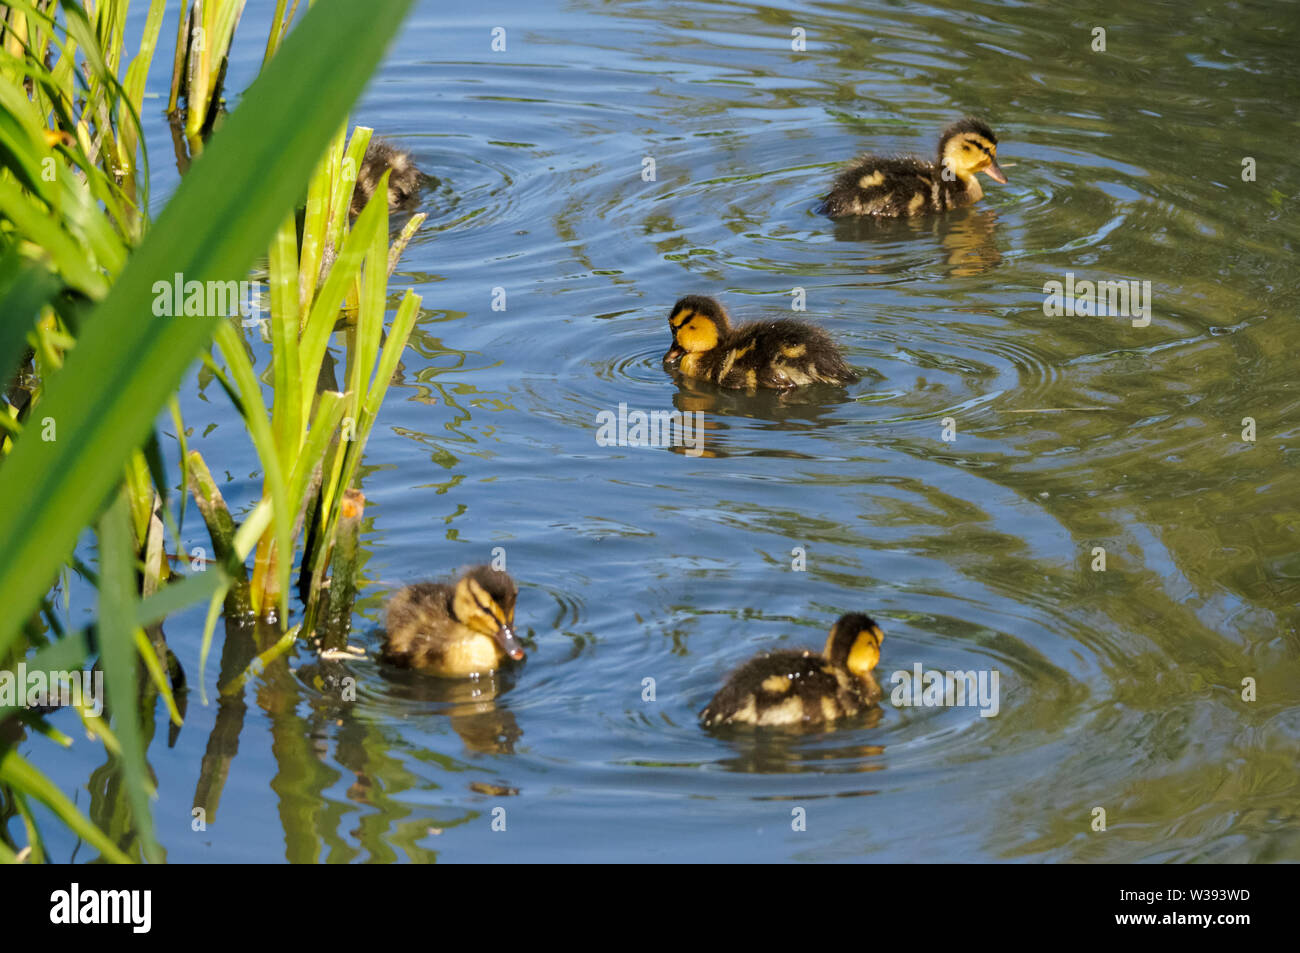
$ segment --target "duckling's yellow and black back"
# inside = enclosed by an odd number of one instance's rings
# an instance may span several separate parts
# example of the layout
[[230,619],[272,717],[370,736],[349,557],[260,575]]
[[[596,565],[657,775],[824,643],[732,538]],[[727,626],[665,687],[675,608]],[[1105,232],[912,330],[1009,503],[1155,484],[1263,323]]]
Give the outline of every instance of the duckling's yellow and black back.
[[932,164],[913,157],[892,157],[864,156],[837,177],[825,202],[824,212],[831,217],[866,215],[885,217],[903,217],[930,211],[941,211],[948,208],[947,197],[941,186],[941,174]]
[[380,657],[402,667],[428,667],[433,648],[424,633],[453,621],[450,610],[452,587],[446,584],[430,582],[418,582],[403,587],[391,597],[386,607],[386,629]]
[[677,370],[686,377],[706,380],[723,387],[732,388],[785,390],[816,383],[843,385],[860,379],[845,361],[833,339],[819,327],[794,319],[753,322],[732,328],[726,309],[712,297],[688,294],[675,304],[668,319],[674,342],[664,357],[664,367]]
[[832,628],[824,656],[808,650],[780,651],[761,655],[744,664],[732,675],[699,716],[703,727],[741,724],[762,727],[826,727],[838,720],[858,714],[873,706],[881,693],[870,673],[878,661],[882,634],[873,620],[858,612],[843,615]]
[[819,725],[856,714],[866,707],[859,691],[851,682],[848,674],[811,651],[781,651],[753,658],[735,672],[699,716],[706,728],[724,724],[745,724],[759,726]]
[[940,136],[936,161],[929,161],[912,156],[863,155],[854,160],[836,178],[820,210],[830,217],[860,216],[903,217],[942,212],[972,204],[982,198],[983,190],[975,176],[980,172],[1003,184],[1007,181],[996,161],[997,138],[987,124],[973,117],[965,117],[946,128]]

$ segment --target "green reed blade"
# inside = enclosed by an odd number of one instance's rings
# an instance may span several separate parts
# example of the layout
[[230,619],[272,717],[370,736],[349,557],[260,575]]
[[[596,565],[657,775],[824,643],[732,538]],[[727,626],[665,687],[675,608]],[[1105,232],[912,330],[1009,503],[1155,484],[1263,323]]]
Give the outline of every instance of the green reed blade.
[[293,216],[288,216],[272,242],[269,257],[270,324],[272,343],[272,367],[275,398],[272,409],[272,429],[282,472],[290,470],[303,438],[304,415],[302,402],[297,399],[300,382],[299,311],[297,241]]
[[222,566],[216,565],[185,577],[180,581],[165,586],[153,595],[141,600],[136,608],[136,626],[145,627],[159,623],[169,616],[194,604],[205,601],[228,584],[229,578]]
[[12,749],[0,754],[0,782],[20,791],[44,804],[72,831],[101,852],[105,859],[115,863],[131,863],[130,858],[114,845],[102,831],[77,810],[76,806],[44,775]]
[[[244,343],[229,322],[223,322],[217,328],[215,337],[235,385],[241,395],[245,411],[244,421],[263,467],[266,494],[272,508],[274,537],[276,549],[276,585],[274,590],[282,624],[287,620],[287,598],[293,553],[292,540],[292,511],[280,457],[261,391],[261,384],[245,351]],[[253,609],[263,615],[269,608],[261,596],[267,588],[262,572],[255,568],[253,589],[251,593]],[[259,545],[259,560],[269,556],[269,548]]]
[[58,289],[58,282],[47,270],[34,265],[26,264],[18,255],[10,254],[0,260],[0,314],[5,315],[0,325],[0,380],[9,381],[20,362],[26,343],[27,332],[32,329],[41,307]]
[[142,629],[136,628],[134,635],[134,642],[137,653],[140,657],[152,682],[162,698],[168,710],[169,717],[176,726],[184,724],[175,702],[169,681],[161,666],[157,652]]
[[379,234],[381,225],[380,209],[367,206],[358,217],[357,221],[345,239],[329,275],[316,298],[305,324],[301,340],[300,368],[302,372],[301,397],[304,415],[308,413],[315,399],[321,365],[338,317],[338,312],[347,291],[359,272],[368,249]]
[[344,396],[335,390],[321,393],[315,417],[290,474],[288,491],[290,500],[305,502],[304,497],[313,472],[323,461],[343,414]]
[[306,203],[303,212],[301,243],[301,259],[299,264],[298,287],[300,316],[305,320],[317,289],[323,256],[326,216],[329,209],[332,172],[336,167],[341,153],[343,129],[331,141],[325,155],[311,177],[308,186]]
[[370,389],[365,397],[364,412],[367,422],[366,432],[377,416],[400,359],[418,316],[421,298],[408,288],[394,316]]
[[98,640],[109,704],[115,716],[115,730],[122,749],[121,770],[132,815],[147,859],[151,862],[161,861],[162,853],[155,836],[149,801],[153,791],[145,758],[144,740],[137,714],[139,689],[135,646],[137,590],[134,568],[134,554],[129,505],[124,494],[119,493],[99,522],[100,581],[99,585]]

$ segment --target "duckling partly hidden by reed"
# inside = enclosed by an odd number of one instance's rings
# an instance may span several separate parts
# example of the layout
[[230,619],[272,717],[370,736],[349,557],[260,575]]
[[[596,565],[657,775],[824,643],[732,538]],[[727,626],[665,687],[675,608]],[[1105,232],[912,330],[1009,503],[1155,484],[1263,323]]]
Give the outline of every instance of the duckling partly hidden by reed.
[[761,655],[751,660],[735,672],[699,716],[704,727],[732,724],[746,724],[758,726],[824,727],[838,719],[855,715],[871,707],[882,694],[870,671],[878,664],[883,634],[874,621],[864,613],[844,614],[832,627],[822,655],[809,650],[787,650]]
[[791,319],[754,322],[732,328],[727,311],[715,299],[691,294],[678,300],[668,318],[674,342],[663,358],[664,369],[679,371],[685,377],[703,379],[723,387],[755,389],[762,388],[783,390],[818,382],[842,385],[858,381],[858,375],[847,365],[832,339],[821,328]]
[[372,139],[368,145],[357,174],[351,205],[351,213],[356,216],[363,209],[375,192],[385,171],[390,172],[387,187],[389,208],[390,212],[406,208],[416,197],[425,179],[424,175],[416,166],[410,153],[381,140]]
[[915,156],[889,156],[867,155],[855,159],[836,179],[822,207],[823,213],[833,217],[860,215],[902,217],[949,210],[972,204],[982,198],[983,190],[975,175],[982,172],[1001,184],[1008,181],[996,161],[997,138],[987,124],[972,117],[965,117],[944,130],[939,140],[937,160],[932,162]]
[[415,668],[445,677],[470,677],[490,673],[504,666],[506,659],[523,660],[525,651],[512,630],[517,590],[508,574],[483,565],[467,569],[453,585],[424,582],[403,587],[391,598],[386,611],[386,631],[380,657],[400,667]]

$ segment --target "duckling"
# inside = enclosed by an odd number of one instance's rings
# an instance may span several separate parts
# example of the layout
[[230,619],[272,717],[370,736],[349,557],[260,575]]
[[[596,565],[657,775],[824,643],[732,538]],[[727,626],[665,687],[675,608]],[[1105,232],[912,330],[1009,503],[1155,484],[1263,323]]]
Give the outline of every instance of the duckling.
[[822,656],[810,650],[785,650],[757,656],[735,672],[699,716],[704,727],[732,724],[821,727],[866,710],[880,698],[882,692],[870,673],[879,661],[883,634],[872,618],[860,613],[847,613],[833,625]]
[[374,193],[384,172],[389,171],[388,187],[388,199],[390,212],[405,208],[417,195],[426,177],[416,166],[410,153],[381,140],[371,140],[363,157],[358,173],[351,204],[351,213],[356,216],[364,208]]
[[832,217],[867,215],[886,217],[903,217],[948,210],[972,204],[983,197],[983,189],[974,174],[982,172],[998,183],[1006,183],[1007,179],[996,161],[997,139],[988,125],[976,118],[966,117],[947,127],[940,136],[937,161],[932,162],[913,156],[893,157],[869,155],[859,157],[837,177],[821,211]]
[[684,377],[704,379],[725,388],[762,388],[783,390],[818,382],[845,384],[857,381],[859,377],[846,363],[831,338],[821,328],[791,319],[747,323],[733,329],[726,308],[708,296],[689,295],[678,300],[668,318],[674,341],[662,360],[666,370],[678,370]]
[[416,668],[444,677],[475,677],[501,669],[507,658],[518,661],[526,655],[512,628],[517,589],[508,574],[482,565],[466,570],[453,585],[423,582],[404,587],[393,596],[386,609],[386,631],[380,657],[400,667]]

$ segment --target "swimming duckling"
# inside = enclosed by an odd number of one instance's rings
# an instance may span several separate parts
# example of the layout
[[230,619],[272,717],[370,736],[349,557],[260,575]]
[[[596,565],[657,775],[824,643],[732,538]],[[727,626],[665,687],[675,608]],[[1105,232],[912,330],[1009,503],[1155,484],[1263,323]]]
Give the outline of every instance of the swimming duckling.
[[506,659],[523,660],[525,653],[512,628],[517,591],[514,583],[507,574],[483,565],[467,569],[454,585],[424,582],[406,586],[393,595],[386,609],[386,633],[380,657],[400,667],[417,668],[444,677],[469,677],[490,673],[502,667]]
[[937,161],[932,162],[913,156],[893,157],[870,155],[859,157],[837,177],[821,211],[832,217],[862,215],[901,217],[948,210],[972,204],[983,197],[983,189],[974,174],[982,172],[1001,184],[1008,181],[996,161],[997,138],[985,122],[967,116],[951,125],[940,136]]
[[868,709],[882,694],[870,671],[878,664],[883,633],[871,618],[858,612],[843,615],[832,627],[822,656],[808,650],[785,650],[762,655],[752,659],[735,672],[699,716],[705,728],[726,724],[746,724],[760,726],[825,726]]
[[424,174],[417,168],[410,153],[381,140],[370,140],[357,174],[351,205],[352,215],[358,215],[373,195],[384,172],[389,171],[388,187],[388,199],[390,212],[405,208],[417,196],[425,178]]
[[831,338],[821,328],[791,319],[747,323],[733,329],[725,308],[708,296],[689,295],[678,300],[670,313],[669,322],[674,341],[662,360],[666,370],[677,370],[686,377],[703,379],[723,387],[785,389],[818,382],[848,384],[860,379],[845,362]]

